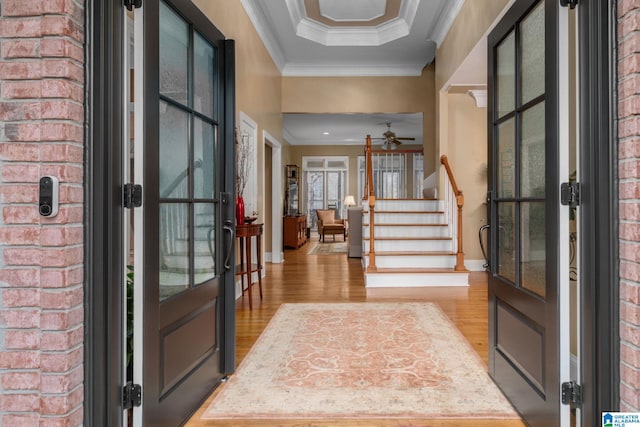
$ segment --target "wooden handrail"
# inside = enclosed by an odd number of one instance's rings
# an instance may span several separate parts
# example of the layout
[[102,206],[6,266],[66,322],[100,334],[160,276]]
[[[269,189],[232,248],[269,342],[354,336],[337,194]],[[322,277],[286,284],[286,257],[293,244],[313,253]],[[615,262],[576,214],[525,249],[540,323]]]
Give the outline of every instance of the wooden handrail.
[[440,159],[442,165],[444,166],[455,196],[456,197],[457,211],[457,243],[456,264],[454,269],[457,271],[465,271],[466,269],[464,265],[463,241],[462,232],[462,213],[464,202],[464,197],[462,192],[458,187],[452,172],[448,159],[446,155],[442,155]]
[[368,200],[369,210],[369,260],[368,271],[375,271],[377,270],[375,258],[375,231],[374,233],[375,226],[374,221],[375,203],[376,199],[373,182],[373,177],[372,160],[371,156],[372,148],[371,136],[367,134],[366,139],[365,153],[366,157],[366,179],[365,196]]

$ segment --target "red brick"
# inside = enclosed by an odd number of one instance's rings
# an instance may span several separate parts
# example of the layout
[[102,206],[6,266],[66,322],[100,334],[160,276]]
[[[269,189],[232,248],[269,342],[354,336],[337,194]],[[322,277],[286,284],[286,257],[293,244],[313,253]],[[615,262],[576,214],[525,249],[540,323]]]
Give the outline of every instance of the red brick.
[[36,58],[40,56],[40,41],[36,39],[7,39],[2,42],[0,53],[1,57],[5,59],[26,58]]
[[632,346],[626,343],[621,343],[620,350],[620,355],[621,361],[627,363],[631,366],[640,366],[640,348]]
[[66,393],[74,389],[82,383],[83,377],[82,369],[79,367],[72,371],[62,374],[44,374],[41,379],[42,383],[42,387],[41,389],[42,393],[46,393],[57,394]]
[[618,2],[617,9],[618,17],[620,18],[624,16],[626,14],[631,11],[637,10],[639,7],[638,0],[619,0]]
[[0,80],[25,80],[38,79],[42,77],[42,64],[38,61],[14,61],[8,62],[0,62]]
[[6,266],[2,269],[0,269],[0,283],[3,283],[4,287],[13,287],[17,288],[32,287],[39,287],[40,279],[39,271],[31,269],[25,269],[7,268]]
[[5,131],[4,135],[7,141],[18,142],[28,142],[39,141],[41,137],[41,128],[42,124],[30,123],[7,123],[5,126]]
[[42,290],[42,303],[41,308],[47,310],[60,310],[71,309],[82,305],[83,301],[83,291],[81,287],[77,287],[72,289],[58,290],[59,289],[51,290]]
[[56,176],[60,179],[60,184],[71,183],[77,183],[79,184],[83,182],[83,169],[81,165],[57,164],[51,164],[43,163],[41,171],[43,175],[51,175]]
[[43,2],[35,1],[13,0],[3,0],[2,11],[3,16],[35,16],[42,15],[43,11]]
[[618,54],[618,58],[623,58],[629,55],[640,52],[640,47],[634,37],[628,37],[619,41],[618,48],[619,49]]
[[73,59],[79,62],[84,62],[84,53],[82,47],[78,44],[73,42],[69,39],[55,38],[45,38],[40,43],[40,54],[44,57],[64,57]]
[[0,395],[0,411],[7,412],[37,412],[40,408],[40,399],[39,394],[31,393],[29,394],[10,394]]
[[[41,25],[42,21],[42,17],[37,17],[33,18],[9,19],[0,20],[0,37],[11,38],[26,38],[30,37],[37,38],[42,36]],[[4,12],[4,4],[3,6],[3,14]]]
[[628,97],[624,99],[619,100],[618,104],[619,112],[619,117],[623,118],[629,116],[638,115],[640,112],[640,95],[634,95]]
[[40,154],[42,159],[48,162],[55,162],[82,163],[84,159],[84,151],[81,146],[68,143],[46,144],[40,144]]
[[41,97],[41,89],[43,81],[27,81],[21,80],[19,81],[4,81],[2,89],[2,98],[9,99],[35,99]]
[[640,394],[637,389],[635,389],[626,384],[622,383],[620,385],[620,397],[621,403],[624,402],[628,407],[635,408],[634,412],[640,408]]
[[83,30],[83,26],[79,24],[69,17],[62,15],[50,15],[42,17],[42,24],[41,31],[44,36],[68,36],[79,42],[83,42],[84,38]]
[[625,76],[637,73],[640,69],[640,55],[635,53],[627,56],[618,61],[618,68],[620,75]]
[[66,396],[43,396],[41,399],[41,414],[62,415],[67,414],[82,402],[83,396],[83,391],[80,386]]
[[5,224],[35,224],[39,223],[40,219],[37,206],[21,205],[10,205],[2,208],[2,217]]
[[[84,200],[84,194],[83,187],[78,185],[61,185],[60,192],[60,203],[82,203]],[[81,222],[83,217],[82,212],[80,212],[80,215],[76,217],[76,222]],[[69,150],[71,158],[75,155],[74,150]],[[44,146],[43,151],[44,153]]]
[[1,416],[0,421],[0,425],[7,427],[39,427],[39,422],[40,418],[39,414],[34,414],[30,413],[28,414],[5,414]]
[[637,326],[633,325],[623,322],[621,322],[620,327],[620,334],[621,340],[626,341],[630,344],[636,346],[640,346],[640,330]]
[[53,351],[68,350],[73,348],[83,342],[83,327],[79,327],[75,329],[66,331],[58,331],[54,332],[50,331],[42,331],[41,346],[43,351]]
[[2,290],[2,299],[4,307],[39,307],[40,303],[40,291],[33,289],[14,289],[11,288]]
[[43,101],[41,104],[41,117],[44,119],[49,119],[72,120],[81,123],[84,121],[84,110],[80,104],[67,100],[62,100],[58,101]]
[[83,319],[84,313],[82,306],[68,311],[44,311],[41,316],[40,326],[42,330],[55,331],[60,331],[73,328],[82,325],[84,318]]
[[15,226],[13,227],[0,227],[0,244],[13,245],[33,245],[40,241],[40,228],[31,226]]
[[84,139],[83,130],[82,126],[78,124],[66,123],[54,123],[44,122],[41,127],[41,141],[72,141],[82,143]]
[[12,161],[25,162],[36,162],[40,160],[40,154],[41,148],[38,143],[0,143],[0,159]]
[[619,229],[619,235],[621,239],[638,242],[640,241],[640,224],[634,223],[625,222],[620,224]]
[[40,314],[38,309],[12,309],[10,310],[0,310],[0,325],[6,328],[40,328]]
[[43,227],[40,234],[40,242],[41,246],[59,246],[72,245],[82,243],[83,237],[83,231],[82,227],[72,227],[51,226],[47,227]]
[[4,373],[0,376],[0,380],[2,383],[2,387],[6,390],[37,390],[40,386],[40,372],[7,372],[9,373]]
[[41,74],[43,77],[65,78],[74,81],[82,83],[84,79],[84,70],[82,66],[68,59],[44,59],[42,62],[42,70]]
[[43,372],[65,372],[75,368],[76,367],[81,366],[83,359],[83,352],[82,348],[77,348],[65,353],[59,352],[46,352],[41,355],[41,368]]
[[621,20],[618,23],[619,34],[624,35],[628,34],[632,32],[640,30],[640,15],[637,10],[633,10],[623,16]]
[[[3,202],[8,203],[34,203],[38,201],[38,189],[37,184],[12,184],[10,185],[0,186],[0,197]],[[7,167],[6,163],[3,168]]]
[[40,330],[5,330],[5,348],[8,350],[37,350],[40,345]]
[[35,369],[39,368],[40,362],[40,357],[39,352],[31,351],[0,351],[0,368],[5,369]]
[[622,362],[621,366],[621,370],[620,374],[621,378],[624,378],[624,382],[629,385],[629,386],[638,390],[640,386],[640,371],[636,368],[628,365]]
[[9,164],[11,163],[2,165],[2,180],[5,182],[30,182],[37,183],[40,178],[40,165],[31,163],[32,164]]
[[619,185],[619,198],[623,200],[628,199],[636,199],[640,198],[640,182],[621,182]]
[[640,133],[640,117],[636,116],[632,116],[620,121],[618,128],[618,135],[620,139],[632,136],[638,136]]
[[46,79],[42,81],[41,88],[42,97],[49,98],[67,98],[82,103],[84,100],[84,94],[82,86],[69,80],[55,79]]
[[640,220],[640,204],[633,202],[623,202],[619,204],[619,215],[620,219],[625,220]]
[[40,265],[44,267],[67,267],[80,264],[83,262],[83,249],[81,245],[77,247],[53,248],[42,248],[40,251]]
[[46,416],[42,418],[41,423],[39,427],[74,427],[82,425],[84,420],[82,407],[79,402],[75,409],[69,413],[61,416]]
[[640,177],[640,160],[636,159],[627,160],[619,162],[619,178],[622,179],[636,178]]
[[640,265],[633,263],[625,261],[621,261],[620,266],[620,276],[622,279],[626,279],[631,281],[638,282],[640,281]]
[[73,207],[69,207],[61,205],[58,215],[52,218],[44,218],[40,220],[44,224],[70,224],[72,223],[77,224],[82,223],[83,216],[84,212],[82,206]]

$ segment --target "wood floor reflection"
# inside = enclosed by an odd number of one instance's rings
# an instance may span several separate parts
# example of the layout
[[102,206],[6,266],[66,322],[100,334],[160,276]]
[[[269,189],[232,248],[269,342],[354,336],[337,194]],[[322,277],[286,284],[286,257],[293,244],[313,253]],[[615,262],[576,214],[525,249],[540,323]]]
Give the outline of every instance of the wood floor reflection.
[[[266,264],[266,276],[263,282],[264,299],[260,301],[256,291],[254,295],[253,310],[249,310],[247,295],[237,301],[237,364],[242,360],[281,304],[307,302],[376,302],[423,301],[436,302],[459,329],[482,359],[487,364],[487,281],[485,273],[471,273],[471,284],[468,288],[390,289],[365,290],[361,259],[347,258],[345,254],[319,255],[306,255],[312,245],[308,243],[299,249],[285,251],[285,262],[281,264]],[[524,422],[517,420],[467,420],[461,419],[439,420],[380,420],[306,420],[199,420],[203,411],[213,399],[214,392],[186,425],[190,427],[215,426],[406,426],[418,426],[447,427],[451,426],[472,427],[524,427]]]

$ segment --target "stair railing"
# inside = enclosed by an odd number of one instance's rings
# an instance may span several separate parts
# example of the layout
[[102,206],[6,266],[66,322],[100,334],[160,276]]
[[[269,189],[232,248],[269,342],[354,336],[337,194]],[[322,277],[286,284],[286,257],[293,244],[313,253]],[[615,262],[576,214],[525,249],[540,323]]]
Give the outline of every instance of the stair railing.
[[375,204],[376,199],[373,182],[372,153],[372,145],[371,136],[367,134],[366,139],[365,153],[366,163],[365,190],[364,197],[368,201],[369,209],[369,260],[368,271],[375,271],[377,270],[375,258],[375,228],[374,224]]
[[[452,239],[457,242],[456,263],[454,271],[465,271],[463,247],[462,224],[462,216],[464,201],[464,197],[462,192],[458,187],[446,155],[442,155],[440,159],[441,163],[444,167],[446,173],[444,175],[445,188],[444,195],[444,204],[445,214],[448,224],[452,224]],[[455,212],[457,209],[457,216]]]

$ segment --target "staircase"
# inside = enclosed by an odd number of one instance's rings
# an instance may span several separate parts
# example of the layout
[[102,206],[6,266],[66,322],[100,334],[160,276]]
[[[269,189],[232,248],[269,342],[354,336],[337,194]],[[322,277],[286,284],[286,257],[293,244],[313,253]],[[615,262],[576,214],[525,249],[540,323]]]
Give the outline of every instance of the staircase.
[[453,227],[448,223],[443,200],[405,199],[377,199],[374,213],[375,233],[375,269],[370,268],[370,235],[369,212],[365,210],[363,218],[363,264],[365,271],[365,287],[419,287],[442,286],[468,286],[469,271],[455,271],[457,243],[453,235]]

